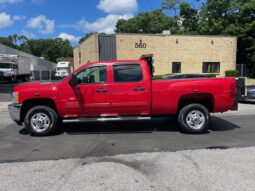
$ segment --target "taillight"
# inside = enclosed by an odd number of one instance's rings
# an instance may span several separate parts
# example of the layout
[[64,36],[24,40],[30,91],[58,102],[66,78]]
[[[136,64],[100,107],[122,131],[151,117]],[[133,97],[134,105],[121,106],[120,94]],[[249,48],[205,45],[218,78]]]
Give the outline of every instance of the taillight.
[[235,98],[236,96],[237,89],[236,84],[237,83],[232,83],[230,87],[230,96],[231,98]]

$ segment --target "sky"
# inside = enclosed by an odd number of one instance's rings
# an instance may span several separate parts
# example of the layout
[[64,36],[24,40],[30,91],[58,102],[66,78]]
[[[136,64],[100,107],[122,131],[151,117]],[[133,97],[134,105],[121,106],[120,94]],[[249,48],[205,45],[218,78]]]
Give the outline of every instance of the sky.
[[[77,44],[79,39],[89,32],[97,32],[114,33],[115,26],[118,19],[129,19],[141,12],[149,11],[160,8],[161,4],[164,0],[62,0],[64,1],[56,0],[0,0],[0,36],[2,37],[14,34],[23,35],[27,36],[29,38],[55,38],[59,37],[64,39],[68,39],[74,46]],[[195,1],[197,0],[189,0],[193,7],[198,7],[202,4]]]

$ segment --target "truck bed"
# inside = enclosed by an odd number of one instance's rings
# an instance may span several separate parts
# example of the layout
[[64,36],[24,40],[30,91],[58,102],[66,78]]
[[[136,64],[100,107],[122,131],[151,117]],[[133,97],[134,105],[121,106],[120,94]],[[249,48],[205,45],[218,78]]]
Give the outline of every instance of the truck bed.
[[207,102],[211,100],[213,108],[211,112],[223,112],[227,111],[232,108],[234,108],[235,99],[230,97],[230,89],[231,85],[236,83],[234,78],[200,78],[198,79],[189,79],[167,80],[152,80],[152,115],[162,115],[176,114],[178,110],[178,105],[181,100],[191,99],[200,102],[204,100]]

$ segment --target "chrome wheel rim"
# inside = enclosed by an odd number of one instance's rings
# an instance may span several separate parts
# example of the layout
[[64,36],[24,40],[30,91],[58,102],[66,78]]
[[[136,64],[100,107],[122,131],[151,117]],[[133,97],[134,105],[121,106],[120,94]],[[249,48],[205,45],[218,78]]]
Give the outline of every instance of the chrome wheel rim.
[[196,110],[192,110],[191,113],[190,111],[186,117],[186,124],[187,124],[189,128],[196,130],[198,130],[202,128],[204,126],[205,122],[205,115],[200,111]]
[[38,132],[36,133],[41,133],[45,131],[49,128],[51,123],[49,118],[46,114],[42,113],[38,113],[34,114],[31,118],[30,124],[34,131]]

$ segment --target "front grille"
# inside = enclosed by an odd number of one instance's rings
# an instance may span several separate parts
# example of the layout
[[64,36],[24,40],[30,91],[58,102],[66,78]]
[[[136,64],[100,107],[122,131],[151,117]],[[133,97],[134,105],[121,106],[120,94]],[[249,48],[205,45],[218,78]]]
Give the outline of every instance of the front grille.
[[0,71],[0,77],[4,77],[4,72]]

